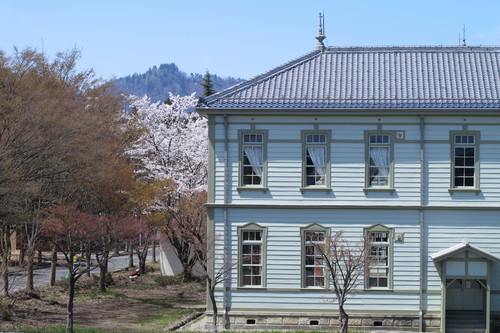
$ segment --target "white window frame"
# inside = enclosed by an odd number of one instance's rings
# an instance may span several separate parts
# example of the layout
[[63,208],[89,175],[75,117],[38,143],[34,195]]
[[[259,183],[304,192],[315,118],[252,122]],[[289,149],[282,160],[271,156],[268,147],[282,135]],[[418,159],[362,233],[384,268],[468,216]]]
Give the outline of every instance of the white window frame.
[[[394,176],[393,163],[393,159],[394,141],[393,134],[389,132],[366,132],[366,189],[393,189],[393,180]],[[385,182],[381,183],[380,181],[381,177],[385,178]],[[387,175],[383,175],[383,172],[387,172]],[[382,164],[384,159],[386,163]],[[375,179],[379,179],[379,181],[375,181]],[[386,153],[382,153],[385,151],[386,149]]]
[[[365,279],[365,289],[392,289],[393,261],[393,241],[394,233],[392,228],[389,228],[381,224],[377,224],[365,229],[364,232],[367,246],[368,256],[368,260]],[[381,240],[376,234],[386,234],[385,240]],[[384,275],[386,280],[385,285],[383,284]],[[385,264],[380,262],[381,259],[385,260]],[[381,249],[385,249],[385,253],[380,251]],[[372,272],[376,272],[373,276]]]
[[[329,246],[330,230],[320,225],[315,223],[301,229],[301,238],[302,248],[301,252],[302,282],[302,288],[327,288],[329,283],[327,266],[325,263],[325,259],[317,247],[321,245],[325,247],[323,251],[327,251],[327,247]],[[323,239],[321,240],[308,238],[308,233],[317,234],[323,234]],[[313,273],[312,275],[308,274],[312,267]],[[316,283],[322,279],[323,279],[323,283]],[[313,283],[310,283],[310,278],[313,278]],[[309,252],[312,248],[313,254]]]
[[[238,228],[238,287],[260,288],[266,286],[266,250],[267,228],[254,223],[250,223]],[[254,262],[253,260],[256,255],[251,250],[247,255],[245,252],[245,248],[249,247],[252,249],[257,246],[261,249],[259,251],[260,262]],[[257,233],[261,237],[244,237],[247,235],[256,235]],[[254,283],[258,277],[260,277],[260,283]],[[254,274],[256,270],[259,270],[258,274]],[[247,278],[251,279],[249,284]],[[248,260],[247,256],[250,258],[250,263]],[[249,268],[251,272],[247,272]]]
[[[319,131],[302,131],[302,190],[320,190],[331,189],[331,164],[330,159],[331,155],[330,151],[331,143],[331,131],[317,130]],[[317,154],[322,148],[325,153],[313,156],[312,152],[316,150]],[[310,181],[315,178],[313,182]]]
[[[239,130],[239,172],[238,189],[265,189],[267,185],[267,131],[263,130]],[[255,156],[253,163],[247,154],[246,149],[256,148],[260,148],[261,152],[260,156]],[[260,176],[260,183],[254,182]],[[262,163],[254,163],[260,158]],[[261,176],[258,175],[260,169]],[[248,182],[250,178],[252,181]],[[257,138],[261,138],[258,141]]]
[[[450,185],[450,190],[466,190],[479,190],[479,142],[480,136],[478,131],[452,131],[450,134],[451,150],[450,154],[451,158]],[[472,184],[467,184],[467,179],[472,180]],[[469,151],[473,151],[472,156],[466,152]],[[472,163],[469,162],[472,157],[472,159]],[[459,183],[456,181],[463,180]]]

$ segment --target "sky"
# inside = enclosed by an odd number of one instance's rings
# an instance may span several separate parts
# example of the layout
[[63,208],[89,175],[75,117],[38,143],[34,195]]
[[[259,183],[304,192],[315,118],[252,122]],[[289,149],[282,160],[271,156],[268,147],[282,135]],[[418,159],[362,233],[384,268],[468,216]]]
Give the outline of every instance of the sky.
[[174,63],[185,73],[211,73],[224,77],[229,76],[248,79],[315,50],[317,42],[314,37],[318,34],[318,13],[324,12],[326,46],[411,46],[458,45],[465,24],[467,46],[485,45],[500,46],[500,0],[195,0],[0,0],[0,50],[11,56],[15,47],[22,49],[29,47],[45,52],[49,56],[76,48],[81,51],[79,69],[94,69],[97,76],[107,80],[137,73],[143,73],[150,67],[164,63]]

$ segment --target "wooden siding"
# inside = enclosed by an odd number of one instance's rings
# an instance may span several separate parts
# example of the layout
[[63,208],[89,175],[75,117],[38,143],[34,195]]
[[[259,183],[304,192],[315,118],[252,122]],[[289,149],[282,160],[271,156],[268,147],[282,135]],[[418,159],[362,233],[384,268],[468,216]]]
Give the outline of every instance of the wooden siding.
[[[417,117],[385,117],[379,122],[377,118],[345,117],[327,117],[314,121],[318,118],[291,116],[282,118],[261,116],[252,121],[244,117],[231,116],[229,124],[229,169],[230,203],[243,204],[267,204],[271,198],[274,204],[292,203],[297,204],[360,205],[418,205],[420,201],[420,131]],[[500,153],[500,118],[491,120],[483,117],[468,117],[465,123],[463,117],[430,117],[425,117],[425,156],[426,162],[424,170],[426,175],[425,204],[431,206],[461,206],[465,205],[485,207],[498,205],[500,201]],[[365,192],[365,151],[364,132],[378,130],[404,132],[404,139],[394,142],[394,192],[372,193]],[[450,192],[450,131],[462,131],[465,124],[470,131],[479,131],[481,135],[479,147],[480,169],[480,190],[478,194],[470,192],[464,193]],[[302,177],[302,153],[301,130],[314,130],[315,124],[318,130],[331,130],[331,192],[313,192],[301,191]],[[252,127],[258,130],[267,130],[269,134],[267,146],[267,191],[255,192],[237,191],[239,167],[239,146],[237,134],[239,130],[251,130]],[[223,125],[220,121],[216,123],[215,162],[215,203],[221,203],[223,198],[223,176],[224,154]]]
[[[321,311],[335,309],[335,305],[328,301],[328,295],[321,291],[301,288],[301,247],[300,228],[316,222],[335,231],[343,229],[348,240],[357,241],[363,236],[363,228],[379,223],[394,229],[395,233],[404,234],[404,242],[393,242],[393,290],[361,291],[347,303],[347,311],[405,311],[418,312],[419,303],[420,237],[419,227],[420,187],[420,126],[418,117],[378,117],[230,116],[229,121],[229,184],[228,212],[230,253],[232,258],[237,258],[238,240],[237,227],[253,222],[268,228],[266,259],[266,289],[251,288],[239,288],[237,284],[237,268],[231,272],[229,307],[233,309],[268,309],[294,311],[313,310]],[[441,309],[441,279],[439,269],[429,255],[465,241],[500,257],[500,118],[465,116],[425,116],[425,184],[422,209],[424,213],[424,311],[438,313]],[[364,132],[378,130],[404,133],[404,138],[394,141],[394,191],[364,192],[366,152]],[[331,191],[301,191],[302,155],[301,130],[331,130]],[[480,165],[480,191],[450,192],[450,131],[480,131],[479,151]],[[239,130],[252,130],[268,130],[267,157],[267,191],[238,190],[239,146],[237,134]],[[217,117],[214,158],[215,176],[215,204],[223,204],[224,131],[221,117]],[[500,263],[491,264],[491,310],[500,312]],[[222,259],[223,208],[210,208],[214,210],[215,232],[217,243],[216,254]],[[223,292],[218,291],[219,299]]]
[[[267,267],[266,290],[238,288],[237,281],[237,268],[231,272],[231,307],[240,308],[252,308],[254,304],[264,303],[271,308],[300,310],[307,303],[315,310],[326,309],[331,306],[317,300],[328,298],[325,293],[317,290],[301,289],[301,247],[300,228],[317,223],[334,231],[343,230],[346,238],[353,242],[359,241],[363,233],[363,228],[379,223],[394,229],[394,233],[404,233],[404,241],[393,243],[393,290],[373,290],[363,291],[363,282],[358,289],[362,292],[355,295],[348,303],[348,308],[352,310],[386,309],[391,311],[404,310],[418,311],[419,269],[419,235],[417,210],[387,210],[383,209],[369,210],[331,209],[243,209],[230,208],[228,217],[231,222],[230,232],[231,254],[232,258],[237,258],[238,239],[236,231],[237,227],[253,222],[268,228],[266,260]],[[474,212],[447,210],[426,211],[425,243],[426,253],[425,308],[429,311],[440,311],[441,281],[437,265],[431,259],[429,255],[460,243],[465,240],[495,255],[500,256],[500,212],[494,211]],[[222,233],[222,209],[216,209],[215,220],[216,235]],[[500,293],[500,279],[492,279],[492,294]],[[496,296],[492,300],[492,310],[500,311],[500,298]],[[500,264],[492,264],[492,276],[500,276]],[[222,251],[219,246],[218,254],[222,258]]]

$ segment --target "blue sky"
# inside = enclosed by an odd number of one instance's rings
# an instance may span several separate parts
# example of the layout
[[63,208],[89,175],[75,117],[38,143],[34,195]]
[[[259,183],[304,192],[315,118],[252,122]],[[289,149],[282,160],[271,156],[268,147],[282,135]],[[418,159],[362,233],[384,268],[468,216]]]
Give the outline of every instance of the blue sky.
[[14,45],[20,49],[30,46],[44,51],[49,55],[76,47],[83,52],[79,64],[81,69],[93,68],[99,77],[106,79],[144,72],[151,66],[174,62],[186,73],[202,73],[206,70],[221,76],[250,78],[315,49],[319,12],[325,12],[326,46],[442,45],[457,45],[459,35],[466,24],[467,45],[500,45],[500,0],[494,0],[288,0],[72,0],[0,0],[0,49],[12,55]]

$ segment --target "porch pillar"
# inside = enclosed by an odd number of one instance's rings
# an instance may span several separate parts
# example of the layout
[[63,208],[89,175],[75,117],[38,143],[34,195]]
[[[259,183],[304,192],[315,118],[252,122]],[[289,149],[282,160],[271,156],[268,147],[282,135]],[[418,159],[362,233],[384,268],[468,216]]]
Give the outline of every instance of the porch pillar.
[[[441,288],[441,332],[446,332],[445,327],[446,329],[446,299],[447,295],[446,291],[447,289],[446,278],[446,274],[441,273],[443,274],[440,274],[442,287]],[[445,262],[441,261],[441,272],[445,272]]]

